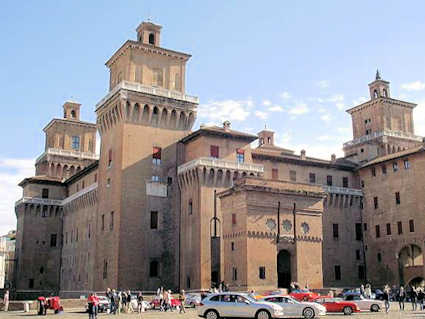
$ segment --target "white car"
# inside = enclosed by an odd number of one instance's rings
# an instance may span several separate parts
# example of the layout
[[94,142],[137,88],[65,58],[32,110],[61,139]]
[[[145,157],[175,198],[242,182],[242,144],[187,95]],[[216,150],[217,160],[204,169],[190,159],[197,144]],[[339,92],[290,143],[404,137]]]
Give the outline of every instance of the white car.
[[285,318],[283,308],[279,305],[267,302],[261,302],[256,300],[244,293],[232,292],[226,292],[224,293],[214,294],[210,295],[203,299],[198,310],[198,315],[207,319],[218,319],[223,317],[230,318],[249,318],[262,319],[281,318]]
[[350,301],[355,303],[359,307],[361,311],[368,311],[377,312],[384,308],[385,306],[383,301],[364,298],[362,295],[357,295],[352,294],[354,295],[347,295],[342,298],[346,301]]
[[282,306],[284,312],[286,317],[300,318],[311,319],[317,316],[321,316],[326,315],[326,308],[318,303],[310,302],[300,302],[289,296],[275,295],[270,295],[259,300],[261,301],[265,301],[274,303]]

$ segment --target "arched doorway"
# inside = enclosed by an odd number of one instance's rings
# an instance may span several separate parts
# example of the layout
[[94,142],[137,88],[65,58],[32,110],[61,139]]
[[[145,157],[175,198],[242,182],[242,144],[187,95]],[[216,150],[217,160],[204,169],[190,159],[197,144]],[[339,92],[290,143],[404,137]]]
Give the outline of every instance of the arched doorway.
[[410,286],[417,287],[423,287],[425,283],[423,277],[416,277],[412,279],[411,279],[409,283]]
[[291,258],[290,253],[286,250],[280,250],[277,256],[277,266],[278,284],[278,288],[289,288],[291,281]]

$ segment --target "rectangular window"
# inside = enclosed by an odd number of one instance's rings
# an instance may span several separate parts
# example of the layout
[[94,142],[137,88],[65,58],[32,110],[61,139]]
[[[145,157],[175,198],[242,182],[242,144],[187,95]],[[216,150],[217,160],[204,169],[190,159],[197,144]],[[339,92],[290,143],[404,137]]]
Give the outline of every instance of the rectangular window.
[[334,239],[338,239],[339,237],[339,229],[338,224],[333,224],[333,237]]
[[232,213],[232,225],[236,225],[236,214],[234,213]]
[[395,194],[395,200],[397,205],[401,204],[400,203],[400,194],[401,193],[397,192]]
[[159,273],[159,262],[155,260],[154,260],[150,262],[149,271],[149,276],[152,277],[158,277]]
[[291,181],[295,182],[296,180],[296,171],[292,170],[290,170],[290,181]]
[[356,260],[360,260],[361,259],[360,254],[360,250],[356,250]]
[[384,175],[388,172],[387,171],[386,165],[383,165],[381,166],[382,170],[382,174]]
[[238,268],[234,267],[232,269],[232,279],[233,281],[237,281],[237,269]]
[[112,165],[112,149],[109,149],[108,154],[108,167],[109,169]]
[[80,137],[78,136],[72,136],[72,144],[71,146],[73,150],[79,151],[80,149]]
[[409,220],[409,230],[410,232],[414,232],[415,230],[414,224],[414,220]]
[[378,197],[374,197],[373,199],[374,205],[374,209],[378,209],[379,205],[378,204]]
[[235,249],[235,243],[233,242],[231,242],[231,251],[234,251]]
[[188,215],[192,215],[193,213],[193,206],[192,199],[189,199],[188,206]]
[[103,271],[103,279],[107,279],[108,267],[108,263],[106,259],[104,260]]
[[106,187],[109,188],[111,185],[111,180],[112,179],[108,178],[107,179]]
[[43,198],[47,199],[49,196],[49,189],[45,188],[43,188],[42,191],[42,198]]
[[361,180],[361,187],[364,188],[365,184],[363,180]]
[[68,244],[68,232],[66,232],[65,237],[65,244]]
[[152,85],[155,86],[163,86],[163,73],[162,69],[158,68],[156,68],[152,70]]
[[110,212],[110,222],[109,227],[111,232],[112,231],[114,227],[114,212],[112,212],[114,211]]
[[344,188],[348,188],[348,177],[343,177],[342,182]]
[[399,235],[403,233],[402,224],[402,222],[400,221],[397,222],[397,227],[398,233]]
[[94,181],[96,184],[97,180],[97,174],[95,174],[94,177]]
[[382,261],[382,254],[381,253],[377,253],[377,260],[380,264]]
[[265,266],[261,266],[260,268],[259,266],[259,278],[262,279],[266,279],[266,271]]
[[153,229],[158,229],[158,212],[156,211],[151,211],[150,214],[150,228]]
[[367,223],[364,223],[364,231],[367,231]]
[[215,145],[211,145],[210,148],[210,157],[217,158],[219,158],[219,146]]
[[386,225],[386,231],[387,235],[391,235],[391,225],[392,224],[388,223]]
[[405,169],[409,169],[410,168],[410,164],[408,159],[406,159],[402,162],[404,162],[404,167]]
[[358,277],[360,280],[364,280],[365,278],[365,270],[363,265],[359,265],[358,268]]
[[376,171],[375,167],[372,167],[371,170],[371,174],[374,178],[376,175]]
[[393,170],[394,172],[398,171],[398,166],[397,162],[393,162],[392,167],[393,165]]
[[355,226],[356,240],[360,241],[361,239],[362,241],[362,224],[360,223],[356,223]]
[[339,281],[340,279],[341,281],[341,269],[340,265],[335,265],[334,268],[335,276],[335,280]]
[[153,175],[151,180],[154,182],[159,182],[160,181],[160,177],[156,175]]
[[104,231],[105,225],[105,216],[106,215],[102,214],[101,219],[101,230]]
[[29,288],[32,289],[34,288],[34,279],[30,278],[32,279],[29,279]]
[[375,226],[376,234],[376,238],[380,238],[380,226],[378,225]]
[[332,179],[333,179],[331,175],[328,175],[327,178],[327,184],[328,186],[332,186],[333,182]]
[[309,182],[312,183],[316,183],[316,177],[315,173],[309,173]]
[[242,149],[238,149],[236,150],[236,154],[237,162],[240,163],[244,163],[244,150]]
[[91,225],[89,222],[88,227],[88,239],[92,238],[91,237]]
[[278,180],[278,170],[277,168],[273,168],[272,171],[272,179],[274,180]]
[[50,243],[50,247],[56,247],[57,243],[57,234],[51,234]]
[[153,147],[152,159],[153,165],[157,165],[157,166],[161,165],[161,148],[159,147]]

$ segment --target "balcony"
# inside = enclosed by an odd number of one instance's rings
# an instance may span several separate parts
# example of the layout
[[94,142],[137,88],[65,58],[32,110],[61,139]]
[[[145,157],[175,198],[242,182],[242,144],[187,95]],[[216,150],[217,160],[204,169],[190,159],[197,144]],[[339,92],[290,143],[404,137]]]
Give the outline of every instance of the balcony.
[[21,204],[28,204],[45,205],[49,205],[62,206],[62,200],[48,199],[33,197],[24,197],[19,200],[15,202],[15,207]]
[[93,153],[76,151],[74,150],[66,150],[54,148],[48,148],[47,150],[36,159],[36,163],[40,161],[45,155],[57,155],[61,156],[74,157],[80,159],[85,159],[98,160],[99,156]]
[[138,83],[126,81],[123,81],[118,84],[103,98],[96,104],[96,110],[100,107],[110,98],[115,94],[122,89],[137,92],[150,94],[179,100],[196,104],[199,104],[199,98],[194,96],[187,95],[177,91],[173,91],[163,88],[158,87],[148,86]]
[[363,196],[363,194],[362,190],[358,189],[346,188],[345,187],[329,186],[323,185],[323,190],[328,193],[337,194],[348,195],[359,196]]
[[413,141],[422,142],[423,138],[415,135],[397,131],[383,130],[385,131],[375,132],[369,135],[365,135],[358,138],[350,141],[343,144],[343,149],[348,148],[377,138],[385,136],[413,140]]
[[178,174],[181,174],[187,171],[197,167],[202,166],[207,168],[211,168],[227,170],[242,171],[258,174],[260,173],[264,173],[264,166],[259,164],[244,163],[240,163],[235,161],[230,161],[216,158],[208,157],[203,157],[196,159],[183,164],[178,167]]

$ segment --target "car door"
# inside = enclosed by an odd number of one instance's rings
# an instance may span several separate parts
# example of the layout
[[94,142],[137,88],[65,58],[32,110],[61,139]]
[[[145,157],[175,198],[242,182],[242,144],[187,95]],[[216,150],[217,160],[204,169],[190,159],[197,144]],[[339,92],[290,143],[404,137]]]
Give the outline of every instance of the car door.
[[301,314],[302,314],[303,305],[300,303],[295,302],[293,299],[285,297],[282,297],[282,301],[281,305],[285,305],[287,312],[285,312],[285,316],[286,314],[289,316],[298,316]]
[[235,304],[235,299],[234,295],[226,294],[221,296],[220,300],[221,301],[217,302],[217,309],[219,313],[220,317],[235,317],[234,312],[235,312],[234,308]]
[[237,295],[236,299],[235,310],[235,316],[243,318],[253,318],[255,315],[255,310],[253,306],[249,300],[244,297],[240,295]]

